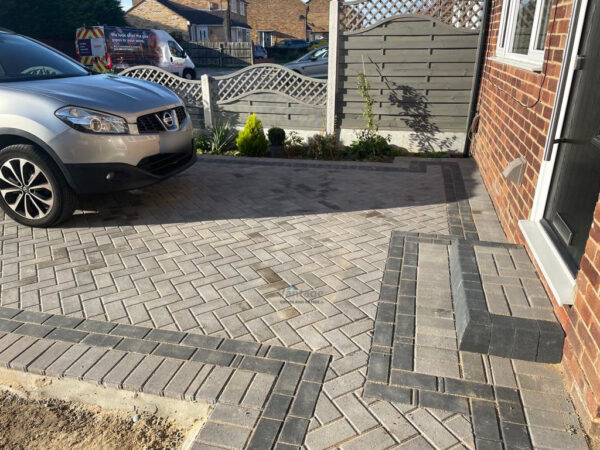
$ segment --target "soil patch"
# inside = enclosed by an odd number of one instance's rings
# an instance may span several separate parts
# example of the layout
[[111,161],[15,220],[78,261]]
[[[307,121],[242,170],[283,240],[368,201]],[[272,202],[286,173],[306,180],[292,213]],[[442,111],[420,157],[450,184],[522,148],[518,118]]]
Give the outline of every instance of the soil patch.
[[81,449],[176,449],[182,446],[185,436],[184,431],[171,420],[147,413],[133,414],[121,411],[109,411],[96,407],[53,399],[35,400],[22,397],[10,392],[0,390],[0,449],[28,449],[61,450],[66,448]]

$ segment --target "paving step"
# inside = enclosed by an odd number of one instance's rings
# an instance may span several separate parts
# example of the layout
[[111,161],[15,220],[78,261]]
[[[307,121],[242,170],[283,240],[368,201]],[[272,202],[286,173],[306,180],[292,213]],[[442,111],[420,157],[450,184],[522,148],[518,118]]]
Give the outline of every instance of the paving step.
[[[551,310],[551,302],[543,290],[527,292],[527,286],[536,282],[535,269],[522,246],[510,244],[485,243],[457,239],[451,244],[449,250],[450,275],[459,350],[488,354],[503,357],[545,363],[559,363],[562,358],[564,332]],[[491,264],[483,274],[479,265]]]

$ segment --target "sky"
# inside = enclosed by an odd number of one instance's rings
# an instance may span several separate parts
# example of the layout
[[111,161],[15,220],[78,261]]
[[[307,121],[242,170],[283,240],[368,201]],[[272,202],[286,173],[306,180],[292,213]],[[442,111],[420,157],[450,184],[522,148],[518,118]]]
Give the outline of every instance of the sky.
[[124,9],[126,10],[130,8],[132,3],[131,0],[121,0],[121,4],[123,8]]

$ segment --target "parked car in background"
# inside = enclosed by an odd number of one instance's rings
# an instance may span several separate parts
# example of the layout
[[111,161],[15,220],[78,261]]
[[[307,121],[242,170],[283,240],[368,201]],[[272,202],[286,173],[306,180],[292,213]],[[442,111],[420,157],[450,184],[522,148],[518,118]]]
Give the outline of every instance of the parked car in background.
[[276,43],[275,47],[277,48],[292,49],[306,49],[309,47],[310,43],[304,40],[296,39],[286,39]]
[[136,189],[155,183],[180,172],[193,164],[196,158],[192,140],[192,123],[181,100],[169,89],[150,82],[107,74],[96,74],[76,61],[43,44],[20,35],[0,30],[0,207],[17,222],[29,226],[48,227],[70,218],[76,206],[77,195]]
[[79,28],[76,33],[76,50],[79,61],[87,67],[102,73],[114,70],[119,71],[137,65],[149,65],[159,67],[169,72],[188,79],[195,79],[195,67],[193,62],[186,53],[170,34],[162,30],[139,29],[126,27],[95,26]]
[[254,58],[255,60],[266,59],[268,58],[268,54],[266,50],[263,46],[259,45],[254,45]]
[[316,78],[326,78],[328,75],[328,47],[319,47],[296,60],[286,64],[285,67],[304,75]]

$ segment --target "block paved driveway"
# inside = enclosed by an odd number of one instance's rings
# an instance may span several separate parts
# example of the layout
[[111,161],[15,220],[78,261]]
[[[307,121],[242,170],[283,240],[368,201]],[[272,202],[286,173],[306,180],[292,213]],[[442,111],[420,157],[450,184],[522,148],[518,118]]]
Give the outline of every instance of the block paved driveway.
[[[423,233],[454,234],[449,189],[461,205],[462,220],[473,223],[481,240],[506,241],[473,161],[434,161],[426,164],[414,159],[402,159],[393,165],[293,162],[203,157],[194,167],[178,177],[140,191],[85,199],[82,204],[84,211],[60,228],[41,230],[18,226],[5,216],[0,222],[0,304],[5,307],[242,340],[330,354],[333,358],[304,444],[310,449],[333,447],[366,448],[399,446],[409,448],[475,448],[470,416],[362,397],[381,283],[392,231],[417,231]],[[457,167],[460,178],[449,179],[443,167]]]

